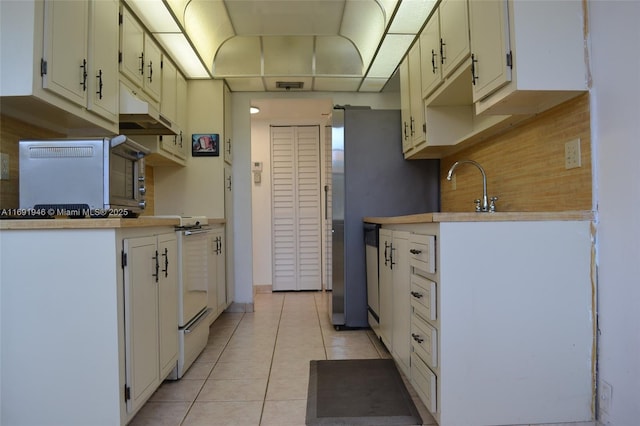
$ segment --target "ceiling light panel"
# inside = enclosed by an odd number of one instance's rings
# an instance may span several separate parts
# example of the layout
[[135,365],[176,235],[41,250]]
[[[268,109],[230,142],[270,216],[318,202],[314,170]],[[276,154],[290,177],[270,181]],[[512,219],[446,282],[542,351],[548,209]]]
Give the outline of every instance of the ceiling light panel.
[[384,87],[387,83],[388,79],[386,78],[365,78],[362,83],[359,89],[360,92],[381,92]]
[[262,77],[245,78],[241,77],[228,77],[224,79],[232,92],[261,92],[266,90]]
[[234,76],[258,76],[262,75],[262,68],[260,38],[256,36],[240,36],[230,38],[219,48],[214,61],[213,73],[215,77]]
[[316,91],[331,91],[354,92],[358,91],[362,78],[351,78],[329,77],[314,77],[313,89]]
[[391,25],[388,31],[389,33],[398,34],[416,34],[418,33],[433,10],[437,1],[435,0],[402,0]]
[[126,0],[126,3],[134,13],[143,23],[149,32],[153,33],[160,32],[170,32],[177,33],[182,31],[169,11],[164,5],[162,0]]
[[213,63],[216,53],[221,45],[228,39],[235,35],[222,1],[201,1],[191,0],[187,4],[184,14],[185,29],[191,41],[196,47],[207,67],[213,68]]
[[365,68],[368,66],[375,53],[385,29],[385,19],[384,12],[375,0],[348,0],[345,6],[345,11],[342,25],[340,30],[340,34],[352,41],[360,53]]
[[154,35],[158,41],[174,60],[176,64],[187,78],[192,79],[210,78],[210,75],[182,33],[158,33]]
[[363,76],[363,64],[359,52],[351,41],[341,36],[321,36],[316,37],[315,52],[316,64],[315,75],[357,76]]
[[367,77],[385,78],[389,78],[395,70],[415,38],[415,35],[400,35],[388,34],[385,38],[367,74]]
[[268,36],[262,38],[263,49],[264,71],[264,75],[313,75],[313,48],[314,38],[311,36],[294,36],[290,37],[282,36]]
[[334,35],[338,34],[345,0],[306,0],[302,1],[280,0],[225,0],[226,9],[237,35]]

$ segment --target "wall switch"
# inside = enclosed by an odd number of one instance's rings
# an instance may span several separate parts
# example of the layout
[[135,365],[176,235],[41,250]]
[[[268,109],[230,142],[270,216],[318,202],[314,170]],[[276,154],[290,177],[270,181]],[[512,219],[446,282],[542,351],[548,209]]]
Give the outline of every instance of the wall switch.
[[608,383],[603,380],[600,381],[599,396],[599,402],[598,407],[600,412],[608,415],[611,408],[612,392],[612,386]]
[[572,140],[565,143],[565,168],[568,169],[578,168],[581,167],[580,139],[579,138]]
[[5,153],[0,153],[0,180],[9,180],[10,173],[9,172],[9,155]]

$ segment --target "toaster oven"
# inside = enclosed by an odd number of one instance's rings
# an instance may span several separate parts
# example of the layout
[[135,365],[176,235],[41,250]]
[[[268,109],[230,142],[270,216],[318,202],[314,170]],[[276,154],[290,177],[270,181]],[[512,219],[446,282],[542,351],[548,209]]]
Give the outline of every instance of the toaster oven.
[[49,215],[87,216],[98,217],[112,215],[135,216],[145,208],[145,174],[144,157],[149,153],[148,149],[123,135],[110,138],[27,140],[19,140],[19,192],[20,208],[40,212],[45,212]]

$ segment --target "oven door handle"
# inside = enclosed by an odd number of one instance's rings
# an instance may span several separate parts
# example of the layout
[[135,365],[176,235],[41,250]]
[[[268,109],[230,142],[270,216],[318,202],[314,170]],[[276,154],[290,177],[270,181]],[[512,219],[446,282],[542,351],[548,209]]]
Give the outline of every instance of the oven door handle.
[[202,229],[198,230],[185,230],[184,233],[185,236],[194,235],[210,232],[210,230],[208,229]]
[[184,334],[188,334],[192,332],[199,324],[202,320],[208,317],[208,316],[211,311],[211,309],[206,309],[193,323],[189,325],[189,327],[184,329]]

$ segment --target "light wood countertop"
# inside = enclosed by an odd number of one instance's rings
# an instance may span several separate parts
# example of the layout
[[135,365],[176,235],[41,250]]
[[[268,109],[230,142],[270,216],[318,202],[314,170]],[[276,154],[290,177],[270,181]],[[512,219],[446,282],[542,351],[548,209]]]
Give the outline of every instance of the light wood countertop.
[[[137,218],[122,218],[118,217],[108,218],[91,218],[71,219],[65,218],[43,219],[6,219],[0,220],[0,230],[23,230],[70,229],[105,229],[126,228],[166,226],[171,227],[179,225],[179,220],[175,218],[148,216],[141,216]],[[208,218],[208,223],[212,225],[226,223],[225,219],[217,218]]]
[[485,222],[508,221],[563,221],[586,220],[594,220],[593,212],[589,211],[566,211],[564,212],[504,212],[486,213],[464,212],[441,212],[417,214],[403,216],[387,217],[364,217],[362,222],[381,224],[411,224],[441,222]]

